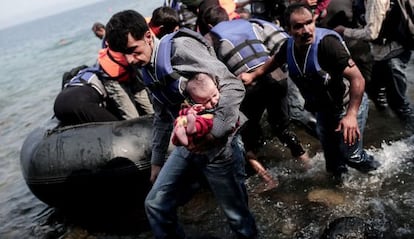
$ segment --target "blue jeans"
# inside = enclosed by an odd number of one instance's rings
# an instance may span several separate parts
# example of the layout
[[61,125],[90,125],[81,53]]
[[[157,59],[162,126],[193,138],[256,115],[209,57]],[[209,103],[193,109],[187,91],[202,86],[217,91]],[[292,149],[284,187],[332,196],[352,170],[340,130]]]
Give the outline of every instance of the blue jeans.
[[368,104],[368,98],[366,94],[364,94],[358,113],[357,120],[361,135],[358,143],[350,146],[344,142],[343,136],[343,132],[335,132],[335,130],[338,126],[339,121],[344,117],[346,111],[337,113],[327,112],[319,112],[316,114],[317,122],[317,132],[323,148],[326,165],[326,170],[334,174],[339,174],[347,172],[347,165],[357,168],[359,164],[363,164],[369,161],[369,162],[373,160],[372,156],[369,156],[363,148],[363,144],[362,135],[363,135],[368,114],[369,105]]
[[254,238],[258,235],[255,220],[249,210],[247,199],[247,193],[244,182],[245,178],[244,167],[244,151],[240,136],[236,135],[233,139],[225,148],[217,148],[210,151],[205,154],[192,154],[183,147],[176,147],[166,161],[145,201],[145,207],[148,219],[155,237],[156,238],[185,238],[185,235],[178,222],[176,211],[178,206],[182,205],[183,201],[189,199],[188,195],[195,177],[190,176],[201,172],[206,179],[217,201],[227,218],[231,228],[239,238]]
[[406,50],[400,54],[395,57],[386,60],[380,61],[376,61],[373,66],[372,73],[372,86],[374,91],[384,86],[386,90],[387,101],[390,107],[396,114],[400,118],[404,120],[411,116],[412,112],[409,102],[406,95],[407,87],[406,67],[409,61],[411,56],[411,50]]

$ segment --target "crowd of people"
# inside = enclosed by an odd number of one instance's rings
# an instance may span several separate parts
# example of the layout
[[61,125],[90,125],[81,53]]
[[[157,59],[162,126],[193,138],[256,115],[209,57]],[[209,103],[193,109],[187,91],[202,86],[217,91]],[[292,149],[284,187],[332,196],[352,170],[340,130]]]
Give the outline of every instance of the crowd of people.
[[[301,0],[281,1],[272,5],[269,0],[235,2],[231,0],[165,1],[164,6],[155,9],[151,18],[147,19],[135,10],[125,10],[114,14],[106,24],[96,23],[91,29],[103,42],[95,65],[79,69],[65,85],[57,97],[54,106],[55,116],[65,125],[99,121],[127,120],[145,115],[154,115],[150,181],[154,184],[145,201],[145,210],[155,238],[187,238],[177,219],[177,208],[189,201],[194,193],[192,184],[202,176],[213,193],[237,238],[258,238],[258,232],[255,220],[248,206],[248,198],[245,182],[245,162],[249,163],[263,179],[267,190],[277,188],[278,182],[256,158],[261,148],[263,136],[261,121],[265,116],[272,134],[290,149],[291,155],[307,165],[310,157],[289,124],[296,120],[321,142],[327,170],[335,181],[340,182],[350,166],[364,174],[376,170],[381,164],[363,148],[363,134],[368,115],[369,99],[373,100],[379,110],[389,106],[409,129],[413,129],[413,111],[406,95],[407,85],[405,69],[412,53],[395,41],[376,41],[390,4],[390,0],[366,1],[365,26],[352,20],[334,23],[334,16],[329,23],[324,22],[330,0]],[[361,40],[361,44],[370,44],[372,59],[362,64],[351,54],[346,42],[350,39]],[[167,150],[171,142],[176,146],[168,155]]]

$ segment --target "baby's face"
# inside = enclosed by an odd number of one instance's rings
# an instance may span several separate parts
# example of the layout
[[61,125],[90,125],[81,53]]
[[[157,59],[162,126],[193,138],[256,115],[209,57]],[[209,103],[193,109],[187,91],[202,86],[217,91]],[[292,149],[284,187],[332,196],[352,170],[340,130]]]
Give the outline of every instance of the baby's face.
[[211,78],[210,80],[206,81],[206,84],[203,91],[199,90],[198,90],[189,95],[196,104],[202,104],[205,108],[206,109],[211,109],[215,108],[218,103],[219,99],[219,91],[216,85],[213,81]]

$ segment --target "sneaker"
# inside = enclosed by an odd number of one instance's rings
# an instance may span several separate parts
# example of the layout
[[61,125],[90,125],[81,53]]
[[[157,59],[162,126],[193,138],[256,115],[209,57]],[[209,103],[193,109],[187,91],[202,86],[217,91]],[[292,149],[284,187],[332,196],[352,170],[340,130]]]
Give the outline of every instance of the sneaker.
[[353,168],[363,173],[367,173],[371,171],[375,170],[381,166],[381,165],[377,160],[376,161],[372,155],[369,155],[365,153],[361,156],[358,156],[364,159],[363,160],[357,161],[352,160],[352,159],[347,162],[348,165]]
[[377,109],[377,110],[381,111],[386,109],[388,106],[387,100],[386,97],[386,89],[384,88],[380,88],[375,96],[373,101]]

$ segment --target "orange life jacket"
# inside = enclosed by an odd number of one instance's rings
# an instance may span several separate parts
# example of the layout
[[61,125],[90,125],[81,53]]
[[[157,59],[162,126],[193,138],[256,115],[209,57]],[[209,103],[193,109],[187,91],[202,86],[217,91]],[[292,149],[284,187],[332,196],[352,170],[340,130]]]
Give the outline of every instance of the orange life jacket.
[[121,53],[113,51],[108,48],[105,48],[100,50],[98,56],[98,60],[99,64],[104,72],[112,78],[114,78],[120,82],[124,82],[128,81],[131,76],[131,72],[127,69],[129,69],[129,65],[124,55]]

